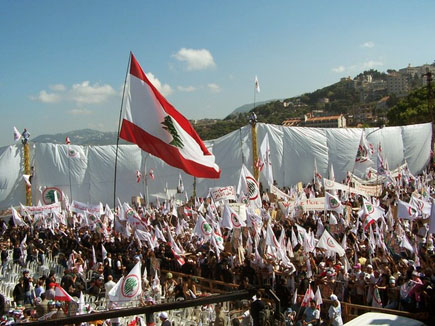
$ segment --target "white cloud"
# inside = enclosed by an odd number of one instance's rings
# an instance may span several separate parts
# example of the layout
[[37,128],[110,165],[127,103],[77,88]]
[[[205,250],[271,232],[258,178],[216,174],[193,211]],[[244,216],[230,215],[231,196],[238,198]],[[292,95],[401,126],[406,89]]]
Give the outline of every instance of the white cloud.
[[219,93],[221,90],[220,86],[214,83],[209,83],[207,86],[211,92],[215,93]]
[[376,67],[383,66],[384,64],[383,62],[371,60],[370,61],[364,62],[362,65],[362,69],[371,69]]
[[61,84],[53,84],[55,85],[50,85],[49,88],[54,91],[62,92],[66,90],[66,89],[65,85]]
[[39,101],[45,103],[55,103],[60,101],[62,97],[57,94],[53,93],[48,93],[44,90],[41,90],[38,96],[31,96],[30,98],[35,101]]
[[196,87],[192,86],[186,86],[188,87],[181,86],[177,86],[177,90],[183,92],[192,92],[196,90]]
[[339,67],[332,68],[332,71],[337,73],[341,73],[345,71],[345,67],[343,66],[337,66]]
[[182,62],[186,62],[187,66],[187,70],[201,70],[215,67],[216,65],[212,56],[209,50],[205,49],[191,49],[181,48],[177,53],[172,56]]
[[163,96],[167,96],[171,94],[172,94],[173,91],[170,85],[166,84],[162,84],[159,79],[154,76],[151,72],[146,73],[146,75],[149,80],[157,89]]
[[69,89],[62,84],[49,85],[49,87],[53,92],[49,93],[43,89],[38,96],[30,96],[31,100],[38,101],[45,103],[68,102],[73,102],[78,105],[83,104],[97,104],[105,102],[110,97],[119,94],[108,84],[101,85],[97,83],[92,85],[89,81],[84,81],[81,83],[75,84]]
[[361,44],[361,47],[366,48],[373,48],[375,45],[375,43],[371,41],[366,41],[368,42],[363,42],[365,43]]
[[81,109],[77,108],[79,109],[73,109],[67,112],[70,114],[75,115],[88,115],[92,114],[92,111],[91,111],[87,109]]
[[103,85],[99,85],[98,83],[91,85],[89,81],[85,81],[79,84],[74,84],[70,92],[71,100],[79,104],[87,103],[88,104],[96,104],[104,102],[111,96],[116,94],[115,90],[111,86],[107,84]]

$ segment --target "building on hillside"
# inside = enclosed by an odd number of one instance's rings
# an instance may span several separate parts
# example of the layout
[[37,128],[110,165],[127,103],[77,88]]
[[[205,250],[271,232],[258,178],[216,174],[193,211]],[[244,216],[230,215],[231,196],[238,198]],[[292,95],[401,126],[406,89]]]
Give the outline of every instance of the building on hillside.
[[307,127],[312,127],[333,128],[345,128],[346,126],[346,119],[343,114],[333,116],[329,116],[315,117],[310,114],[308,114],[304,116],[304,121],[303,125]]
[[333,128],[346,128],[346,119],[343,114],[338,115],[334,116],[325,116],[323,110],[316,110],[306,114],[303,119],[296,118],[288,119],[282,122],[282,125],[287,126],[299,126],[312,127]]
[[282,125],[285,126],[291,127],[298,126],[301,124],[302,120],[300,119],[288,119],[284,121],[283,120]]
[[387,77],[387,91],[388,95],[395,95],[398,97],[402,97],[408,95],[408,94],[410,90],[410,84],[409,82],[410,76],[406,74],[401,74],[397,72],[391,72]]

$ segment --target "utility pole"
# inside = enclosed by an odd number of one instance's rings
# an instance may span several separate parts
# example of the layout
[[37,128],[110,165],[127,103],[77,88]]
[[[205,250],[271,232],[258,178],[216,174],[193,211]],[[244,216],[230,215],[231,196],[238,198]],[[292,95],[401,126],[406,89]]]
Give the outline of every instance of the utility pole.
[[423,74],[423,77],[426,77],[427,83],[427,89],[428,105],[428,109],[431,115],[431,119],[433,124],[434,122],[433,104],[432,87],[431,88],[432,80],[432,73],[427,69],[425,74]]

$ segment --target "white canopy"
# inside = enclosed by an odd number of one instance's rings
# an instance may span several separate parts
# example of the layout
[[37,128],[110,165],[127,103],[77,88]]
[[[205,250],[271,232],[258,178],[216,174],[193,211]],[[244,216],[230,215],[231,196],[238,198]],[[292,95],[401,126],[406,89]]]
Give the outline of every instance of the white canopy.
[[[336,181],[342,181],[346,176],[346,172],[354,169],[355,158],[363,129],[353,128],[320,128],[288,127],[258,123],[257,128],[259,145],[267,132],[269,138],[274,177],[280,187],[293,185],[300,181],[307,183],[313,180],[314,158],[317,162],[318,172],[324,176],[328,175],[328,165],[333,164]],[[32,182],[33,203],[43,202],[48,188],[54,187],[67,194],[70,200],[74,199],[83,202],[94,203],[103,202],[113,206],[115,145],[103,146],[83,146],[69,145],[75,151],[74,155],[68,154],[68,145],[37,143],[31,149],[31,157],[35,172]],[[118,154],[117,181],[116,197],[123,201],[130,201],[132,196],[145,194],[145,184],[136,182],[136,170],[140,170],[144,176],[151,168],[154,172],[155,180],[148,179],[149,195],[161,192],[166,188],[176,188],[178,184],[178,177],[181,172],[186,192],[191,196],[193,187],[193,178],[142,151],[135,145],[120,145]],[[410,170],[414,174],[421,172],[429,162],[430,157],[432,129],[431,123],[397,127],[373,128],[364,129],[368,140],[376,149],[381,142],[383,155],[388,161],[390,169],[394,169],[406,160]],[[197,179],[197,195],[206,196],[210,187],[234,185],[238,182],[242,162],[252,171],[252,152],[251,127],[247,125],[224,136],[206,143],[216,157],[216,162],[222,170],[221,179]],[[23,178],[23,153],[21,144],[0,148],[0,209],[25,202],[25,184]],[[376,160],[373,155],[375,168]]]

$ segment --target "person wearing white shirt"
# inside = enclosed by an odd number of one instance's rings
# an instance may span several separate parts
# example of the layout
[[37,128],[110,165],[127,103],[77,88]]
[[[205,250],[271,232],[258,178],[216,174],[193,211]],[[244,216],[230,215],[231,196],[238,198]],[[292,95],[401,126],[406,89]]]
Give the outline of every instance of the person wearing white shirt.
[[343,324],[342,318],[341,315],[341,305],[336,295],[332,294],[329,298],[333,301],[328,311],[330,325],[335,326],[342,326]]
[[108,300],[110,291],[116,284],[113,280],[113,279],[112,275],[108,275],[107,279],[109,280],[104,284],[105,290],[105,296],[106,300]]

